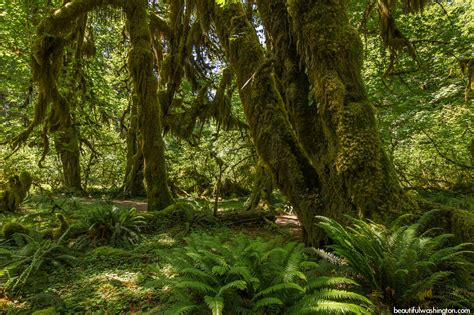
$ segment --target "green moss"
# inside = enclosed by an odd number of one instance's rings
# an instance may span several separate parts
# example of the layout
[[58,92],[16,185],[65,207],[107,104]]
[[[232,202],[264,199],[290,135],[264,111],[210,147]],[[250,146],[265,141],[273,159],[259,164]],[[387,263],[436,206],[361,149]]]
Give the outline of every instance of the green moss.
[[450,232],[454,234],[459,242],[469,242],[474,243],[474,213],[464,210],[458,209],[454,209],[456,210],[452,210],[451,217],[451,230]]
[[56,218],[59,222],[59,226],[55,228],[46,230],[43,234],[43,237],[47,239],[52,239],[56,240],[60,238],[68,229],[69,228],[69,224],[63,214],[57,212],[56,217]]
[[27,227],[19,223],[13,222],[9,222],[4,225],[2,230],[3,236],[4,238],[8,240],[12,239],[13,235],[16,233],[20,233],[24,234],[29,235],[30,231]]
[[60,313],[53,307],[49,307],[44,309],[38,310],[32,313],[32,315],[56,315]]

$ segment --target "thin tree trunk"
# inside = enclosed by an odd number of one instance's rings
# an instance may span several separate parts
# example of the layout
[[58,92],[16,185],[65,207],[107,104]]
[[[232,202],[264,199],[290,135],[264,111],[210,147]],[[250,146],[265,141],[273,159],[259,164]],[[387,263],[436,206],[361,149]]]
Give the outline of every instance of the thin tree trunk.
[[127,3],[126,12],[131,44],[132,48],[129,54],[129,58],[128,63],[136,94],[138,98],[138,112],[140,133],[143,138],[141,146],[141,150],[144,158],[144,174],[147,192],[149,210],[162,210],[174,202],[170,192],[167,182],[167,175],[164,152],[164,142],[162,136],[161,111],[157,95],[158,82],[155,74],[153,70],[154,64],[154,58],[151,48],[151,37],[149,27],[147,23],[147,0],[134,0]]

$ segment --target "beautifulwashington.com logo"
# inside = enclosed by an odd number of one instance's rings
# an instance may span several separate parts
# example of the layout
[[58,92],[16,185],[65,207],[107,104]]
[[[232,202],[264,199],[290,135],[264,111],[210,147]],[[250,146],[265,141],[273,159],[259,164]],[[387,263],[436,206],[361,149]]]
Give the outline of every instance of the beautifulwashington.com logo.
[[432,308],[425,308],[423,309],[419,307],[414,307],[402,309],[398,309],[395,307],[393,307],[393,313],[396,314],[469,314],[471,313],[470,309],[452,309],[444,308],[442,309],[434,307]]

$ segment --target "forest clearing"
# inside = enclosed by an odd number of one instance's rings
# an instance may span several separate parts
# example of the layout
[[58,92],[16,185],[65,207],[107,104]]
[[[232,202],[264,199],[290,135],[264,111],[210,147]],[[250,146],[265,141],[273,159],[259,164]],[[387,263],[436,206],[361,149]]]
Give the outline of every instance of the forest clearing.
[[0,314],[297,314],[468,314],[474,311],[474,5],[473,1],[367,0],[0,0]]

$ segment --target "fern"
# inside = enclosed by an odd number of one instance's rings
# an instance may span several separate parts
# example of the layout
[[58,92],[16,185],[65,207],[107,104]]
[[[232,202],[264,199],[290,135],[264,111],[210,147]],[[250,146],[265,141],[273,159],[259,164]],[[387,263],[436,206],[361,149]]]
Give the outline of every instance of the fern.
[[388,228],[370,221],[366,221],[350,218],[353,226],[345,227],[331,219],[323,217],[317,217],[321,221],[320,225],[336,244],[330,246],[336,255],[345,259],[354,272],[365,279],[365,286],[372,292],[379,292],[378,296],[381,304],[379,310],[392,306],[403,307],[410,307],[416,305],[430,305],[439,306],[440,299],[436,299],[436,294],[426,294],[432,291],[441,293],[446,285],[453,282],[451,278],[463,270],[469,270],[473,265],[462,256],[473,253],[468,248],[472,245],[467,243],[454,246],[446,246],[451,236],[447,233],[432,237],[427,236],[435,231],[429,230],[423,234],[428,217],[437,212],[429,212],[416,223],[408,226],[404,226],[400,224],[405,218],[400,218],[392,228]]
[[346,309],[366,309],[370,304],[369,300],[353,292],[339,289],[342,284],[346,289],[356,284],[353,280],[340,277],[314,277],[310,270],[315,267],[315,262],[308,259],[302,244],[290,243],[283,245],[273,242],[266,242],[260,239],[255,240],[242,235],[229,241],[225,241],[216,237],[203,234],[191,234],[186,240],[188,245],[183,248],[177,248],[170,261],[178,274],[168,284],[174,292],[175,304],[169,309],[184,312],[191,310],[195,314],[207,313],[218,314],[228,313],[249,314],[285,314],[292,309],[297,313],[318,306],[317,301],[331,301],[346,305]]
[[86,234],[81,237],[78,243],[80,248],[86,245],[98,246],[109,245],[120,247],[127,247],[136,243],[141,239],[141,235],[142,229],[146,224],[144,217],[139,215],[136,209],[134,208],[128,210],[115,207],[109,208],[103,208],[94,210],[81,220],[83,220],[82,224],[87,231]]
[[9,277],[5,288],[7,292],[13,295],[19,295],[23,288],[29,281],[32,276],[45,272],[50,268],[67,267],[74,266],[77,260],[74,256],[70,254],[70,250],[63,245],[63,240],[68,231],[67,231],[57,240],[45,240],[39,234],[31,236],[25,234],[26,245],[19,249],[13,250],[9,252],[7,261],[1,261],[1,267],[6,269],[6,273]]

